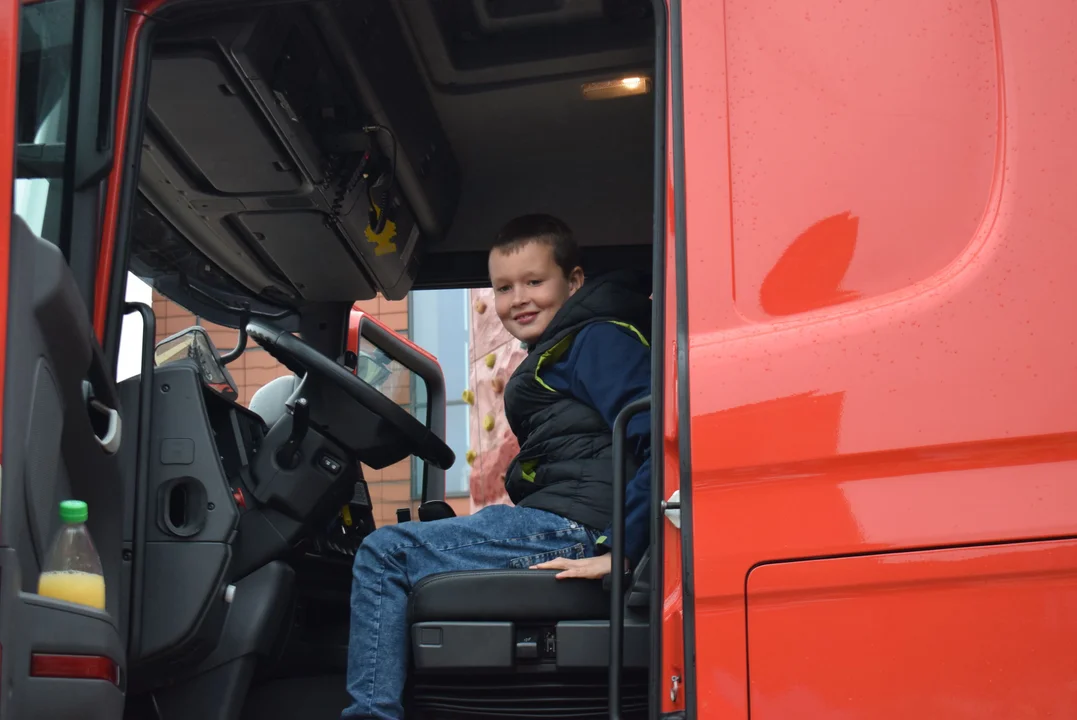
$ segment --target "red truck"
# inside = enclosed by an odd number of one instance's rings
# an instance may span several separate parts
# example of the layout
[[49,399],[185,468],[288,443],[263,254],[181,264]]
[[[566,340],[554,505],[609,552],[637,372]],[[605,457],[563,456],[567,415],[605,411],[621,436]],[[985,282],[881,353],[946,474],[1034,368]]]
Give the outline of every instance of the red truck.
[[[539,209],[562,216],[579,234],[589,274],[633,266],[653,268],[653,520],[648,558],[631,576],[562,584],[545,574],[461,576],[413,599],[409,718],[1006,718],[1077,717],[1077,412],[1077,221],[1069,208],[1077,187],[1076,5],[1067,2],[803,0],[387,0],[366,3],[169,0],[0,0],[0,205],[0,342],[3,480],[0,507],[0,718],[334,718],[343,706],[350,554],[371,526],[360,463],[377,468],[415,455],[425,462],[422,522],[440,517],[444,469],[459,461],[445,444],[444,389],[437,360],[366,317],[347,340],[354,301],[430,288],[483,286],[487,241],[505,219]],[[121,319],[136,312],[153,338],[153,310],[122,300],[128,271],[206,320],[243,330],[294,372],[288,394],[255,412],[234,402],[221,358],[195,329],[156,352],[147,344],[139,377],[114,382]],[[106,579],[106,611],[93,611],[33,594],[61,499],[85,499]],[[428,392],[428,417],[413,417],[382,392],[386,367],[410,371]]]

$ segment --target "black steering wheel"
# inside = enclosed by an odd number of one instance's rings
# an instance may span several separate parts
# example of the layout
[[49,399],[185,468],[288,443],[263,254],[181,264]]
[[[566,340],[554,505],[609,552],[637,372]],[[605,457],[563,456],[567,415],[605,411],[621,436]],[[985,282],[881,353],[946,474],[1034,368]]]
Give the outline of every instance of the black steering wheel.
[[451,467],[455,460],[453,451],[414,416],[370,385],[362,380],[291,333],[280,329],[259,320],[252,319],[246,325],[247,334],[272,356],[295,374],[301,376],[309,372],[330,382],[346,394],[389,423],[411,443],[414,454],[433,466],[443,470]]

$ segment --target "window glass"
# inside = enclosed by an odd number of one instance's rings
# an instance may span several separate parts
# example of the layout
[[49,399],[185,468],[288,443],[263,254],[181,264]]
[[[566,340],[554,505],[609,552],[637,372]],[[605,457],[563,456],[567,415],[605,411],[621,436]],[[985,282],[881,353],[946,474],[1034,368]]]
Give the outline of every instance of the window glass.
[[[445,474],[445,491],[447,496],[466,496],[470,493],[469,477],[471,468],[466,461],[466,453],[469,448],[470,430],[469,406],[462,402],[448,404],[446,408],[446,442],[455,453],[455,463]],[[421,498],[423,467],[423,460],[413,456],[412,463],[412,497]],[[416,416],[425,423],[426,419],[426,406],[415,406],[414,411]]]
[[468,383],[469,343],[469,316],[468,291],[464,289],[417,291],[411,293],[409,327],[412,340],[436,358],[440,364],[445,377],[446,391],[450,401],[461,396]]
[[18,105],[16,111],[17,161],[15,191],[15,212],[40,236],[55,242],[59,229],[62,198],[61,178],[67,157],[64,143],[66,139],[76,0],[47,0],[22,5],[20,19],[20,59],[18,85]]
[[[469,340],[469,292],[465,289],[415,291],[409,295],[409,333],[413,342],[437,358],[445,377],[447,399],[446,418],[446,441],[456,456],[456,462],[446,473],[446,495],[465,496],[469,493],[469,478],[470,468],[465,459],[470,443],[470,406],[463,401],[463,394],[468,385],[470,353]],[[425,423],[427,410],[427,397],[425,384],[417,378],[412,390],[414,398],[412,409],[415,415]],[[413,463],[412,483],[413,495],[418,498],[421,494],[423,465],[417,458]]]

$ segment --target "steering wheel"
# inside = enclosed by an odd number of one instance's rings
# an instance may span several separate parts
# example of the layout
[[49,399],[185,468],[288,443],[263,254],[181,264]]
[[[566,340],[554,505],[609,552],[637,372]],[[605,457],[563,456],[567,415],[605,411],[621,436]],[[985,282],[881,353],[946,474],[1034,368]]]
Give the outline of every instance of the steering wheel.
[[313,374],[330,382],[343,392],[389,423],[411,443],[414,454],[433,466],[443,470],[451,467],[455,459],[453,451],[414,416],[370,385],[362,380],[291,333],[277,328],[253,318],[246,325],[247,335],[252,338],[273,357],[297,375]]

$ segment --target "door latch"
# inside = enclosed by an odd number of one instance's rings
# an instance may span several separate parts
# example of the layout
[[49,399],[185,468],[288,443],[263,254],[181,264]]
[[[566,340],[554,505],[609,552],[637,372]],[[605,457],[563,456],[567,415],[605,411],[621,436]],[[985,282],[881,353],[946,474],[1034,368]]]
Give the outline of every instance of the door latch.
[[681,529],[679,490],[675,490],[667,500],[663,501],[662,505],[662,509],[665,516],[676,528]]
[[671,678],[671,682],[670,699],[671,703],[677,703],[678,692],[680,684],[680,677],[674,674]]

